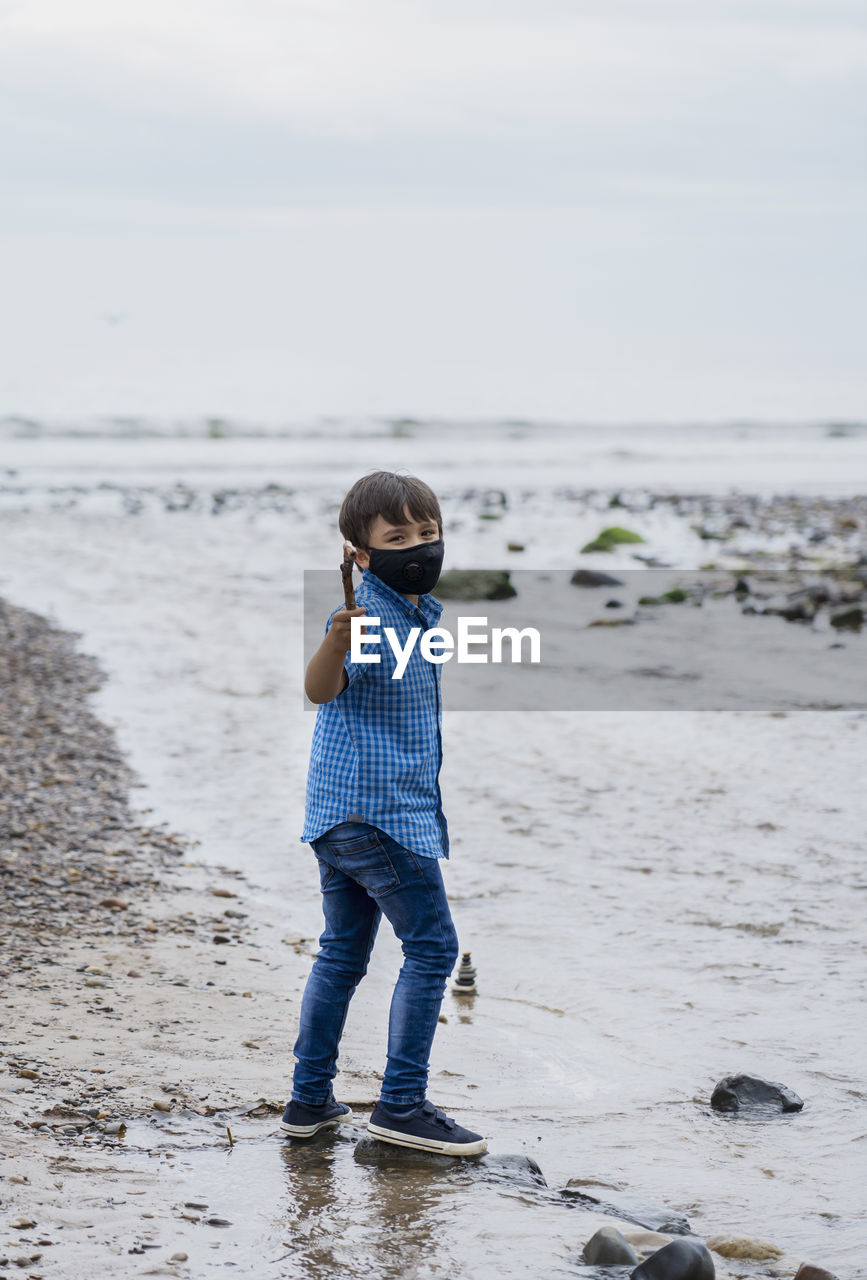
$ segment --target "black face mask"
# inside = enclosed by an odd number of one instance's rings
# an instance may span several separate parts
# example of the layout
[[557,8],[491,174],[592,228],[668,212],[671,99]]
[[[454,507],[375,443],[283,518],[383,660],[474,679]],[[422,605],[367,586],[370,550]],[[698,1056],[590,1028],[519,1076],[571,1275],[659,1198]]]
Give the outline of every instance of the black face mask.
[[371,572],[385,584],[401,594],[423,594],[431,591],[439,579],[444,553],[444,542],[441,538],[435,541],[427,541],[413,547],[394,549],[370,548],[369,553],[369,567]]

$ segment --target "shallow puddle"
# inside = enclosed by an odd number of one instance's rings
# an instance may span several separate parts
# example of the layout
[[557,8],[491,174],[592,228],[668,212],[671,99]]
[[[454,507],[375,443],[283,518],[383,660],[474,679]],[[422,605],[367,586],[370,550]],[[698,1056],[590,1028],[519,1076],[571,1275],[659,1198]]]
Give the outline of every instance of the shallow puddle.
[[[116,1150],[119,1165],[131,1170],[160,1159],[160,1184],[168,1194],[155,1212],[153,1261],[163,1263],[172,1253],[185,1252],[187,1260],[169,1265],[166,1273],[201,1275],[233,1265],[261,1277],[433,1277],[469,1274],[481,1278],[538,1276],[540,1265],[547,1276],[595,1276],[596,1269],[581,1265],[581,1251],[593,1218],[546,1183],[534,1160],[521,1153],[462,1159],[399,1151],[366,1138],[362,1124],[349,1124],[301,1142],[281,1136],[277,1117],[257,1118],[227,1114],[205,1120],[197,1116],[172,1117],[171,1122],[132,1120]],[[176,1153],[167,1168],[166,1152]],[[234,1142],[229,1146],[227,1120]]]

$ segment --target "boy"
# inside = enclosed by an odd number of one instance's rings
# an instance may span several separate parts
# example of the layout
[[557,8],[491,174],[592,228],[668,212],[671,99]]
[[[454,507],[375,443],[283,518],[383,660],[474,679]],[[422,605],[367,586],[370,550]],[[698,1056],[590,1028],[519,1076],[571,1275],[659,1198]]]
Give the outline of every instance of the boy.
[[438,580],[443,556],[442,517],[433,490],[417,478],[378,470],[359,479],[347,493],[339,515],[339,530],[354,547],[363,578],[355,610],[337,607],[326,622],[326,635],[307,667],[304,690],[319,707],[312,741],[302,842],[310,842],[317,857],[326,927],[302,999],[292,1094],[281,1127],[296,1138],[310,1136],[351,1114],[349,1107],[336,1101],[332,1090],[339,1045],[351,998],[366,969],[382,914],[400,938],[404,959],[390,1003],[386,1067],[380,1095],[367,1131],[380,1140],[415,1149],[455,1155],[473,1155],[486,1151],[486,1139],[460,1126],[426,1099],[430,1052],[445,987],[459,953],[438,859],[448,857],[449,839],[438,780],[442,757],[441,734],[440,666],[424,659],[416,643],[402,678],[392,679],[396,659],[389,644],[378,645],[379,664],[350,661],[351,617],[379,617],[379,632],[394,626],[404,650],[413,625],[426,630],[438,623],[443,606],[429,593]]

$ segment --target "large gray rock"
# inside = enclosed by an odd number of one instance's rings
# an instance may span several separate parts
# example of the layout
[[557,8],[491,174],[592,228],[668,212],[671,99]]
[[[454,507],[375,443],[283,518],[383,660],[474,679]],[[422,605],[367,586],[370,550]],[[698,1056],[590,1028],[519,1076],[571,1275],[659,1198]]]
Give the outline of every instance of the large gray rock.
[[635,1266],[639,1261],[638,1257],[620,1232],[615,1227],[603,1227],[597,1231],[585,1245],[583,1251],[584,1261],[590,1265],[628,1265]]
[[701,1241],[690,1239],[677,1239],[653,1254],[631,1273],[630,1280],[714,1280],[715,1270],[711,1253]]
[[723,1078],[717,1083],[711,1097],[711,1106],[716,1110],[729,1113],[748,1112],[787,1112],[800,1111],[804,1105],[803,1100],[785,1085],[768,1081],[760,1077],[748,1074],[737,1074]]

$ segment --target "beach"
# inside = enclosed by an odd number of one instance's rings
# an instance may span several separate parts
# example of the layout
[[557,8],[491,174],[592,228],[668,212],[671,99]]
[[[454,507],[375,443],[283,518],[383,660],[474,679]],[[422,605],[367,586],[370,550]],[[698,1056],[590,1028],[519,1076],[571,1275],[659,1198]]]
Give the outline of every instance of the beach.
[[[303,569],[338,571],[330,540],[343,479],[308,442],[115,440],[86,462],[67,438],[42,452],[15,436],[0,502],[0,583],[7,654],[21,655],[2,687],[20,693],[28,653],[52,654],[27,677],[49,709],[42,736],[74,744],[81,768],[18,737],[22,711],[12,706],[2,763],[34,809],[5,816],[5,882],[14,889],[4,948],[3,1172],[9,1221],[0,1254],[33,1275],[210,1274],[229,1262],[245,1275],[534,1275],[594,1275],[580,1248],[603,1221],[686,1219],[701,1239],[770,1241],[776,1251],[736,1262],[717,1252],[717,1274],[792,1276],[804,1260],[853,1276],[860,1266],[859,1121],[861,1062],[864,700],[849,676],[815,694],[780,682],[788,707],[716,704],[691,710],[445,710],[442,787],[454,847],[445,873],[460,938],[480,973],[476,998],[446,997],[432,1063],[431,1096],[463,1122],[487,1132],[491,1162],[482,1172],[376,1163],[355,1149],[381,1073],[386,1009],[400,954],[385,934],[349,1014],[337,1085],[356,1123],[310,1145],[282,1141],[277,1130],[291,1075],[292,1022],[321,924],[310,850],[298,840],[312,714],[301,698]],[[446,546],[454,564],[547,571],[654,568],[628,547],[594,558],[579,549],[606,524],[629,525],[647,540],[638,553],[674,571],[714,565],[795,574],[806,584],[843,566],[854,600],[866,518],[854,482],[811,486],[777,459],[779,492],[731,492],[738,445],[729,440],[716,492],[690,487],[688,459],[666,494],[621,458],[620,484],[587,488],[577,461],[543,467],[519,453],[479,466],[431,478],[426,435],[369,450],[365,462],[412,467],[445,488]],[[793,1087],[806,1103],[799,1115],[733,1120],[709,1108],[716,1080],[745,1069]],[[785,668],[810,647],[858,667],[862,632],[832,627],[827,602],[807,622],[736,614],[779,638]],[[631,635],[677,635],[673,610],[640,617]],[[556,458],[561,442],[542,437],[531,456]],[[62,814],[82,803],[81,825],[68,832]],[[612,1204],[604,1215],[570,1189]]]

